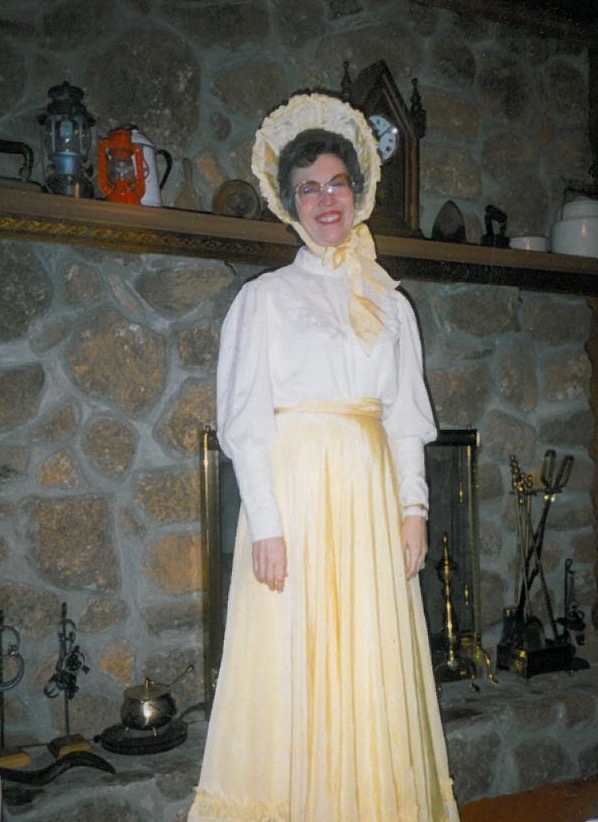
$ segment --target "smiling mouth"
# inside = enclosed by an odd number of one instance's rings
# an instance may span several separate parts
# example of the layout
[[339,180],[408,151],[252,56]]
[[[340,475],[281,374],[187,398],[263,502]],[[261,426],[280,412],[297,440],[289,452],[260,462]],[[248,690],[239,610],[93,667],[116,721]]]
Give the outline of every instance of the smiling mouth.
[[342,216],[341,213],[342,212],[335,211],[331,212],[326,212],[321,214],[316,217],[316,219],[319,223],[326,224],[333,224],[340,221]]

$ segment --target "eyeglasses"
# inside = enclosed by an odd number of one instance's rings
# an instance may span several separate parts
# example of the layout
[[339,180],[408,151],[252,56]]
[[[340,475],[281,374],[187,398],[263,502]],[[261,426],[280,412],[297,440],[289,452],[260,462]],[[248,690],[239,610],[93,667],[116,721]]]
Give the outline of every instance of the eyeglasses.
[[351,192],[353,185],[353,181],[349,175],[345,173],[339,173],[325,183],[310,180],[301,182],[296,185],[294,191],[295,195],[302,201],[313,201],[317,200],[322,196],[324,192],[340,197],[346,196]]

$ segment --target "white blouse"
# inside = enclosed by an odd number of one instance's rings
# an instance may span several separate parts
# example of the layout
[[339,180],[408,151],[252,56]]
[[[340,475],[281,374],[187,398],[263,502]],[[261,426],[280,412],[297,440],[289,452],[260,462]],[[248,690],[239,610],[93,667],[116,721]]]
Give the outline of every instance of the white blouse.
[[283,535],[279,510],[272,489],[269,451],[276,434],[275,407],[292,406],[309,399],[342,399],[353,401],[369,397],[382,401],[382,419],[395,457],[402,506],[415,505],[427,507],[428,497],[422,446],[437,436],[429,397],[423,380],[421,343],[413,310],[406,296],[394,290],[381,295],[366,290],[365,294],[384,310],[385,326],[369,357],[363,350],[349,325],[349,288],[342,268],[332,271],[323,267],[320,259],[303,247],[292,264],[245,284],[233,303],[222,327],[218,373],[218,438],[224,453],[232,459],[253,540]]

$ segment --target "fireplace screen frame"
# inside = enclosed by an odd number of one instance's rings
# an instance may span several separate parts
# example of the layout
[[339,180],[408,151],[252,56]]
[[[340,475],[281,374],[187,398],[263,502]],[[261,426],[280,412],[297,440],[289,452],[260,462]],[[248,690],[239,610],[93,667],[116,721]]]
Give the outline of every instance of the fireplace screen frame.
[[[478,432],[474,429],[450,429],[440,431],[437,439],[425,447],[426,467],[430,491],[429,532],[429,552],[426,565],[420,576],[422,594],[435,670],[439,670],[446,657],[446,611],[439,565],[442,561],[445,533],[453,567],[452,598],[455,626],[458,634],[480,638],[480,579],[478,545],[477,470]],[[201,528],[205,715],[209,720],[222,654],[226,608],[240,498],[231,462],[220,449],[215,431],[207,426],[199,437],[200,497],[199,511]]]
[[[435,674],[439,681],[467,676],[475,676],[481,660],[486,667],[488,662],[480,645],[481,625],[480,569],[479,554],[479,520],[477,482],[477,460],[480,441],[478,430],[472,429],[441,429],[436,440],[425,447],[426,470],[430,492],[430,505],[428,527],[429,550],[426,565],[420,576],[420,581]],[[446,667],[450,631],[453,631],[454,649],[470,658],[470,664]],[[445,575],[447,571],[445,552],[448,551],[450,599],[448,603]]]

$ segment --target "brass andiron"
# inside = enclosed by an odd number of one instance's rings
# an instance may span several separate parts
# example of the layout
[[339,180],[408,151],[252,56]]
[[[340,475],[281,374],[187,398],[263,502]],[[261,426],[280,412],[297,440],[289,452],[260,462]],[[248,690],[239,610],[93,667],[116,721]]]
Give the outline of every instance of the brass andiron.
[[[442,585],[444,642],[447,658],[433,668],[437,681],[452,681],[470,677],[470,689],[478,691],[479,687],[475,682],[480,668],[484,668],[491,682],[497,682],[491,672],[491,664],[489,656],[481,646],[477,633],[460,633],[452,600],[453,582],[457,569],[456,563],[450,557],[448,533],[444,533],[442,540],[442,557],[436,566],[437,574]],[[467,605],[469,601],[469,594],[466,588],[465,598]]]
[[[492,662],[489,653],[485,650],[481,644],[481,640],[478,632],[474,630],[470,632],[463,632],[459,633],[460,651],[462,655],[472,660],[472,661],[479,676],[482,671],[492,684],[498,684],[497,678],[492,670]],[[470,608],[470,598],[468,586],[464,585],[464,598],[466,606]]]

